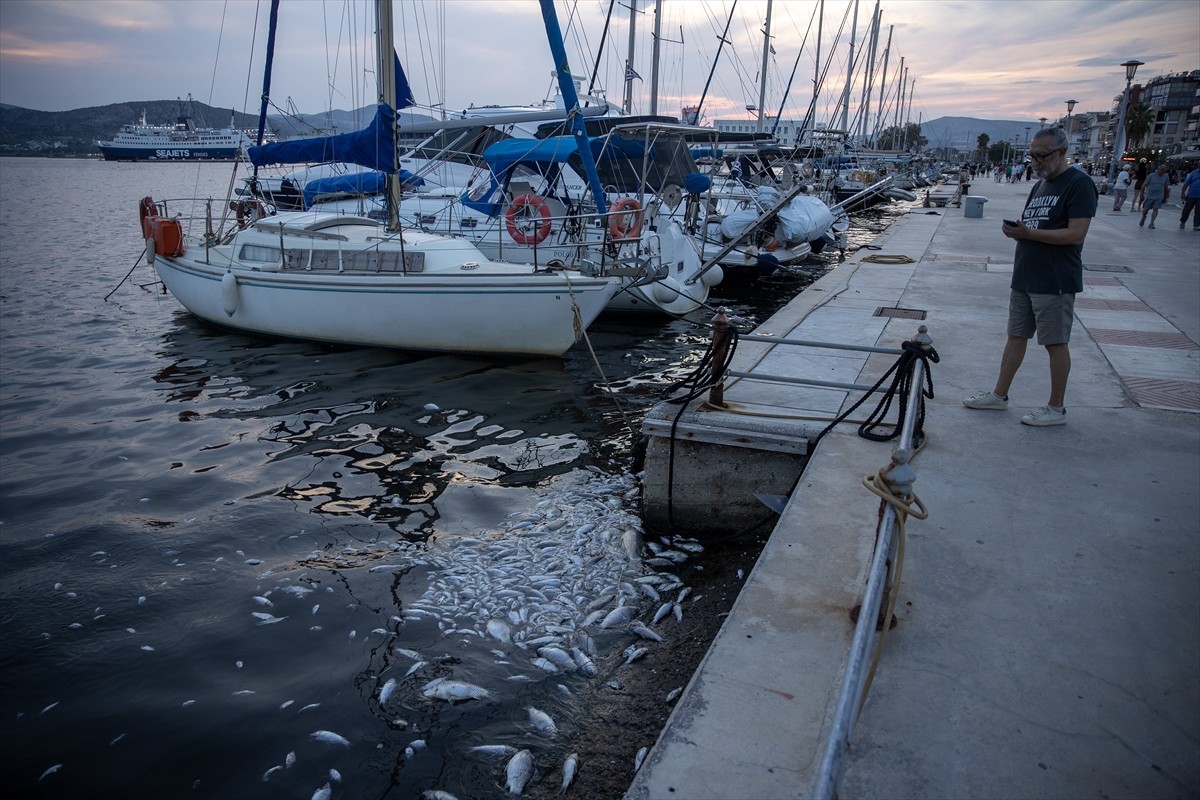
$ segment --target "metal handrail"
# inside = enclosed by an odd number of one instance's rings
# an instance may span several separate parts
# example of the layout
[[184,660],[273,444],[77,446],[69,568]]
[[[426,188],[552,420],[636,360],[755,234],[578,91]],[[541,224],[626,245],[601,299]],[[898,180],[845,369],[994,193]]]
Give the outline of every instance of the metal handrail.
[[[888,594],[889,565],[896,564],[898,511],[891,503],[885,503],[878,529],[878,534],[844,676],[825,749],[820,762],[812,796],[820,800],[832,800],[837,796],[843,763],[858,716],[869,671],[872,651],[878,643],[876,632],[883,600]],[[891,464],[882,474],[892,493],[900,497],[909,497],[916,475],[909,462],[914,453],[913,437],[924,381],[926,364],[923,359],[917,358],[909,391],[907,416],[902,420],[899,441],[893,452]],[[916,339],[924,348],[929,340]],[[889,625],[891,620],[883,620],[883,626]]]

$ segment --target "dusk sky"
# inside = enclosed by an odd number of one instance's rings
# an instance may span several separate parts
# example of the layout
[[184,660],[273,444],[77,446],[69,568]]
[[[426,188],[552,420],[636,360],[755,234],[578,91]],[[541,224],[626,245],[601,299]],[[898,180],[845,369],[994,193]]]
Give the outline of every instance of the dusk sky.
[[[1138,83],[1162,74],[1200,69],[1200,1],[1179,0],[882,0],[882,29],[876,69],[880,71],[889,26],[894,26],[887,78],[892,97],[901,55],[916,85],[911,118],[929,120],[945,115],[1024,120],[1065,115],[1067,98],[1077,100],[1076,112],[1107,110],[1124,85],[1123,60],[1141,59]],[[187,96],[217,107],[258,112],[268,0],[0,0],[0,102],[48,111]],[[460,109],[472,104],[532,104],[551,93],[551,58],[535,0],[395,0],[397,48],[420,106]],[[373,11],[363,0],[283,0],[272,99],[282,109],[290,102],[302,113],[354,108],[374,102]],[[667,0],[663,4],[659,112],[678,116],[681,105],[699,102],[733,0]],[[703,109],[707,118],[743,117],[758,100],[766,0],[740,0]],[[766,108],[776,113],[798,54],[799,64],[783,116],[800,119],[810,100],[815,70],[816,0],[774,0]],[[845,83],[853,0],[825,0],[821,61],[834,54],[818,104],[818,120],[827,121]],[[590,77],[609,0],[556,0],[574,74]],[[618,3],[600,61],[600,82],[611,102],[622,102],[629,11]],[[648,113],[654,0],[637,0],[636,49],[635,113]],[[857,44],[864,64],[873,0],[859,0]],[[851,112],[858,106],[863,77],[856,73]]]

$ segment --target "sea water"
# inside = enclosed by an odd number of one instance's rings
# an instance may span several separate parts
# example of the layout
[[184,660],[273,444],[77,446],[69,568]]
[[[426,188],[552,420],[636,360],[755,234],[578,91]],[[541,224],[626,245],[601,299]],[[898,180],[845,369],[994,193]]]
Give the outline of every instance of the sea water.
[[[533,751],[541,769],[565,756],[564,746],[529,727],[526,706],[553,715],[564,741],[585,719],[586,674],[553,675],[534,663],[542,637],[600,660],[621,657],[628,633],[584,632],[589,605],[638,604],[648,621],[649,591],[679,592],[670,569],[645,566],[628,545],[641,537],[633,453],[641,413],[693,365],[706,344],[708,312],[683,321],[603,320],[563,359],[504,361],[270,340],[212,328],[187,315],[141,262],[138,198],[224,197],[232,178],[231,164],[131,164],[59,159],[0,159],[0,637],[0,716],[5,782],[18,797],[309,797],[329,784],[332,797],[413,797],[435,787],[466,797],[504,797],[504,765],[469,755],[469,746],[506,743]],[[790,272],[737,297],[718,298],[748,326],[768,315],[808,281]],[[470,681],[488,697],[451,703],[422,693],[437,678]],[[509,625],[509,641],[489,634],[488,619]]]

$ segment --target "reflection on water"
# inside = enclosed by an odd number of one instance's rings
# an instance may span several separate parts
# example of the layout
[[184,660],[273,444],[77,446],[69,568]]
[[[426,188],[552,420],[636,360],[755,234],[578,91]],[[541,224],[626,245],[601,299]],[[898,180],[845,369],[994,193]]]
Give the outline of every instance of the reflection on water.
[[[616,544],[637,525],[630,461],[642,415],[670,384],[691,372],[708,340],[707,312],[690,321],[601,320],[564,359],[500,362],[260,339],[203,325],[155,290],[145,266],[107,303],[103,299],[138,256],[135,204],[145,194],[177,196],[182,185],[219,195],[229,180],[225,165],[142,164],[5,159],[6,187],[40,187],[37,196],[0,199],[0,371],[0,632],[6,644],[0,653],[0,728],[12,791],[23,797],[310,797],[338,770],[334,797],[407,797],[452,779],[461,797],[503,797],[503,765],[466,756],[465,747],[492,742],[536,747],[540,770],[562,761],[561,743],[580,724],[588,679],[577,674],[555,677],[533,663],[539,636],[560,636],[565,647],[589,647],[578,635],[589,604],[610,593],[653,614],[648,590],[674,586],[675,562],[629,564]],[[747,328],[771,313],[814,276],[784,272],[749,290],[714,294]],[[425,697],[420,688],[439,676],[467,677],[495,694],[495,701],[450,703]],[[596,659],[622,659],[630,634],[624,628],[591,632]],[[561,739],[541,741],[528,725],[528,704],[551,713],[564,731]],[[39,223],[57,209],[86,207],[72,236]],[[506,619],[526,648],[488,638],[485,616]],[[353,742],[347,749],[311,738],[315,730],[333,731]],[[394,677],[394,698],[380,703],[381,688]],[[488,609],[485,595],[512,603]]]

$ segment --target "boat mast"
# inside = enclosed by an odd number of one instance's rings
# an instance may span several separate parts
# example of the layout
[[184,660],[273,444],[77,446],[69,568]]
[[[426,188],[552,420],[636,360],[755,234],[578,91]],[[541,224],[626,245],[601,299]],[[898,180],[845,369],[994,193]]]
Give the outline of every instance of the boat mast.
[[579,102],[573,78],[571,74],[554,5],[554,0],[539,0],[545,29],[569,122],[599,215],[607,214],[606,197],[596,168],[584,119],[579,112]]
[[649,113],[652,117],[658,115],[658,90],[660,59],[660,37],[662,9],[662,0],[655,0],[654,22],[652,52],[651,93]]
[[709,88],[718,63],[720,54],[724,44],[728,43],[727,35],[736,8],[737,0],[734,0],[729,17],[723,33],[719,40],[718,51],[714,57],[712,66],[703,91],[700,101],[697,105],[695,113],[696,124],[699,124],[700,114]]
[[625,72],[625,89],[624,106],[627,113],[632,114],[632,98],[633,82],[635,73],[634,69],[635,35],[636,30],[637,0],[630,0],[629,8],[630,12],[628,50]]
[[388,173],[386,194],[388,218],[387,231],[394,232],[400,229],[399,218],[400,181],[396,167],[396,133],[395,129],[396,75],[394,64],[394,54],[392,0],[377,0],[377,62],[378,102],[387,106],[393,111],[391,136],[393,163]]
[[850,139],[848,112],[853,75],[855,56],[856,33],[859,4],[859,0],[854,0],[853,13],[846,82],[842,102],[842,119],[840,127],[849,142]]
[[872,134],[872,140],[877,140],[881,130],[882,118],[884,111],[884,103],[887,81],[887,72],[890,53],[891,43],[894,26],[889,26],[889,33],[887,45],[885,48],[878,100],[878,107],[875,124]]
[[[256,142],[260,147],[263,143],[269,102],[274,51],[278,17],[279,0],[271,0],[269,15],[269,24],[267,50],[264,74]],[[256,164],[252,174],[257,177],[258,169]]]
[[875,59],[878,41],[879,26],[881,13],[880,8],[880,0],[876,0],[876,6],[872,16],[867,73],[867,78],[864,84],[861,102],[862,110],[859,127],[860,135],[864,143],[867,143],[869,132],[870,102],[874,84]]
[[756,132],[761,133],[763,129],[765,97],[767,77],[767,72],[771,43],[772,0],[768,0],[765,23],[760,82],[760,89]]
[[606,39],[611,19],[612,13],[616,0],[610,0],[608,11],[606,15],[605,22],[600,42],[596,52],[596,57],[587,92],[589,97],[594,95],[594,90]]

